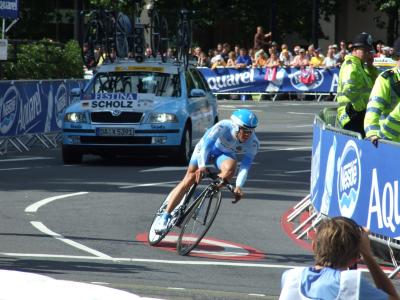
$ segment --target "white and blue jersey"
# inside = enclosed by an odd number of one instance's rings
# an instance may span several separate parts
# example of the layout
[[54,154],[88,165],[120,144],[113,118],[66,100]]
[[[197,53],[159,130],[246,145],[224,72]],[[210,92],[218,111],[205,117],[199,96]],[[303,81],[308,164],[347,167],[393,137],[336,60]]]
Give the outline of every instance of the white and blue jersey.
[[207,131],[196,146],[190,161],[190,164],[200,167],[205,167],[207,163],[213,163],[220,169],[221,164],[224,160],[229,158],[237,160],[237,154],[243,154],[243,158],[240,162],[240,167],[236,181],[236,186],[243,187],[247,177],[249,170],[254,158],[258,151],[259,147],[259,141],[254,132],[245,142],[241,143],[236,136],[237,134],[238,127],[229,120],[222,120],[207,130]]

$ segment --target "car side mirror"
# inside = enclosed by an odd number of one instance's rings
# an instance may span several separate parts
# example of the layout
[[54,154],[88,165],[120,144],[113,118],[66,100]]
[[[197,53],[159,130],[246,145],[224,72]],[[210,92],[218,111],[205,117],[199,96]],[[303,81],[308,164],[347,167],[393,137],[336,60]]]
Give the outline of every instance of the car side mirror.
[[206,95],[205,91],[202,89],[192,89],[190,92],[190,96],[191,98],[200,97],[205,97]]

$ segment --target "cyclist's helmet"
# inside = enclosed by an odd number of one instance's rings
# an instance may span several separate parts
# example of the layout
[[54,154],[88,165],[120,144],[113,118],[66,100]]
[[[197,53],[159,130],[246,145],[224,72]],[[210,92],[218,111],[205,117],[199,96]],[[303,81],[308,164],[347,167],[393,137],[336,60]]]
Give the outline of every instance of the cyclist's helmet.
[[258,119],[256,115],[250,110],[246,109],[237,109],[239,110],[234,111],[231,116],[231,121],[236,125],[239,127],[243,127],[247,128],[252,129],[256,128],[258,124]]

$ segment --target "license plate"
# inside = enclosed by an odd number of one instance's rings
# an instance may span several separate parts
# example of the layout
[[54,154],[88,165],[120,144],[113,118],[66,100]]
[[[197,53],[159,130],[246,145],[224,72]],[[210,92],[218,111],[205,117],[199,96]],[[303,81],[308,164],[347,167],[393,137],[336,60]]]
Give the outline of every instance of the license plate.
[[133,136],[135,131],[134,132],[134,128],[97,128],[97,135],[102,136]]

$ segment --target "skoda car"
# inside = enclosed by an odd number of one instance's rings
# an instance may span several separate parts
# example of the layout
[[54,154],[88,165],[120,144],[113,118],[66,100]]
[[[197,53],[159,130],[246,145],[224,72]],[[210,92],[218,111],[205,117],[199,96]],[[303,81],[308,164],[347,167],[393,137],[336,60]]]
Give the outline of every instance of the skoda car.
[[117,63],[102,65],[83,90],[75,89],[71,90],[72,104],[66,109],[63,121],[62,157],[65,164],[80,163],[84,154],[97,154],[103,156],[112,156],[121,154],[136,155],[143,151],[147,153],[154,151],[164,154],[172,155],[178,162],[187,163],[190,158],[192,147],[202,136],[206,130],[218,121],[218,115],[216,98],[211,92],[205,80],[197,69],[189,66],[187,70],[177,63],[148,62],[140,63],[126,60]]

